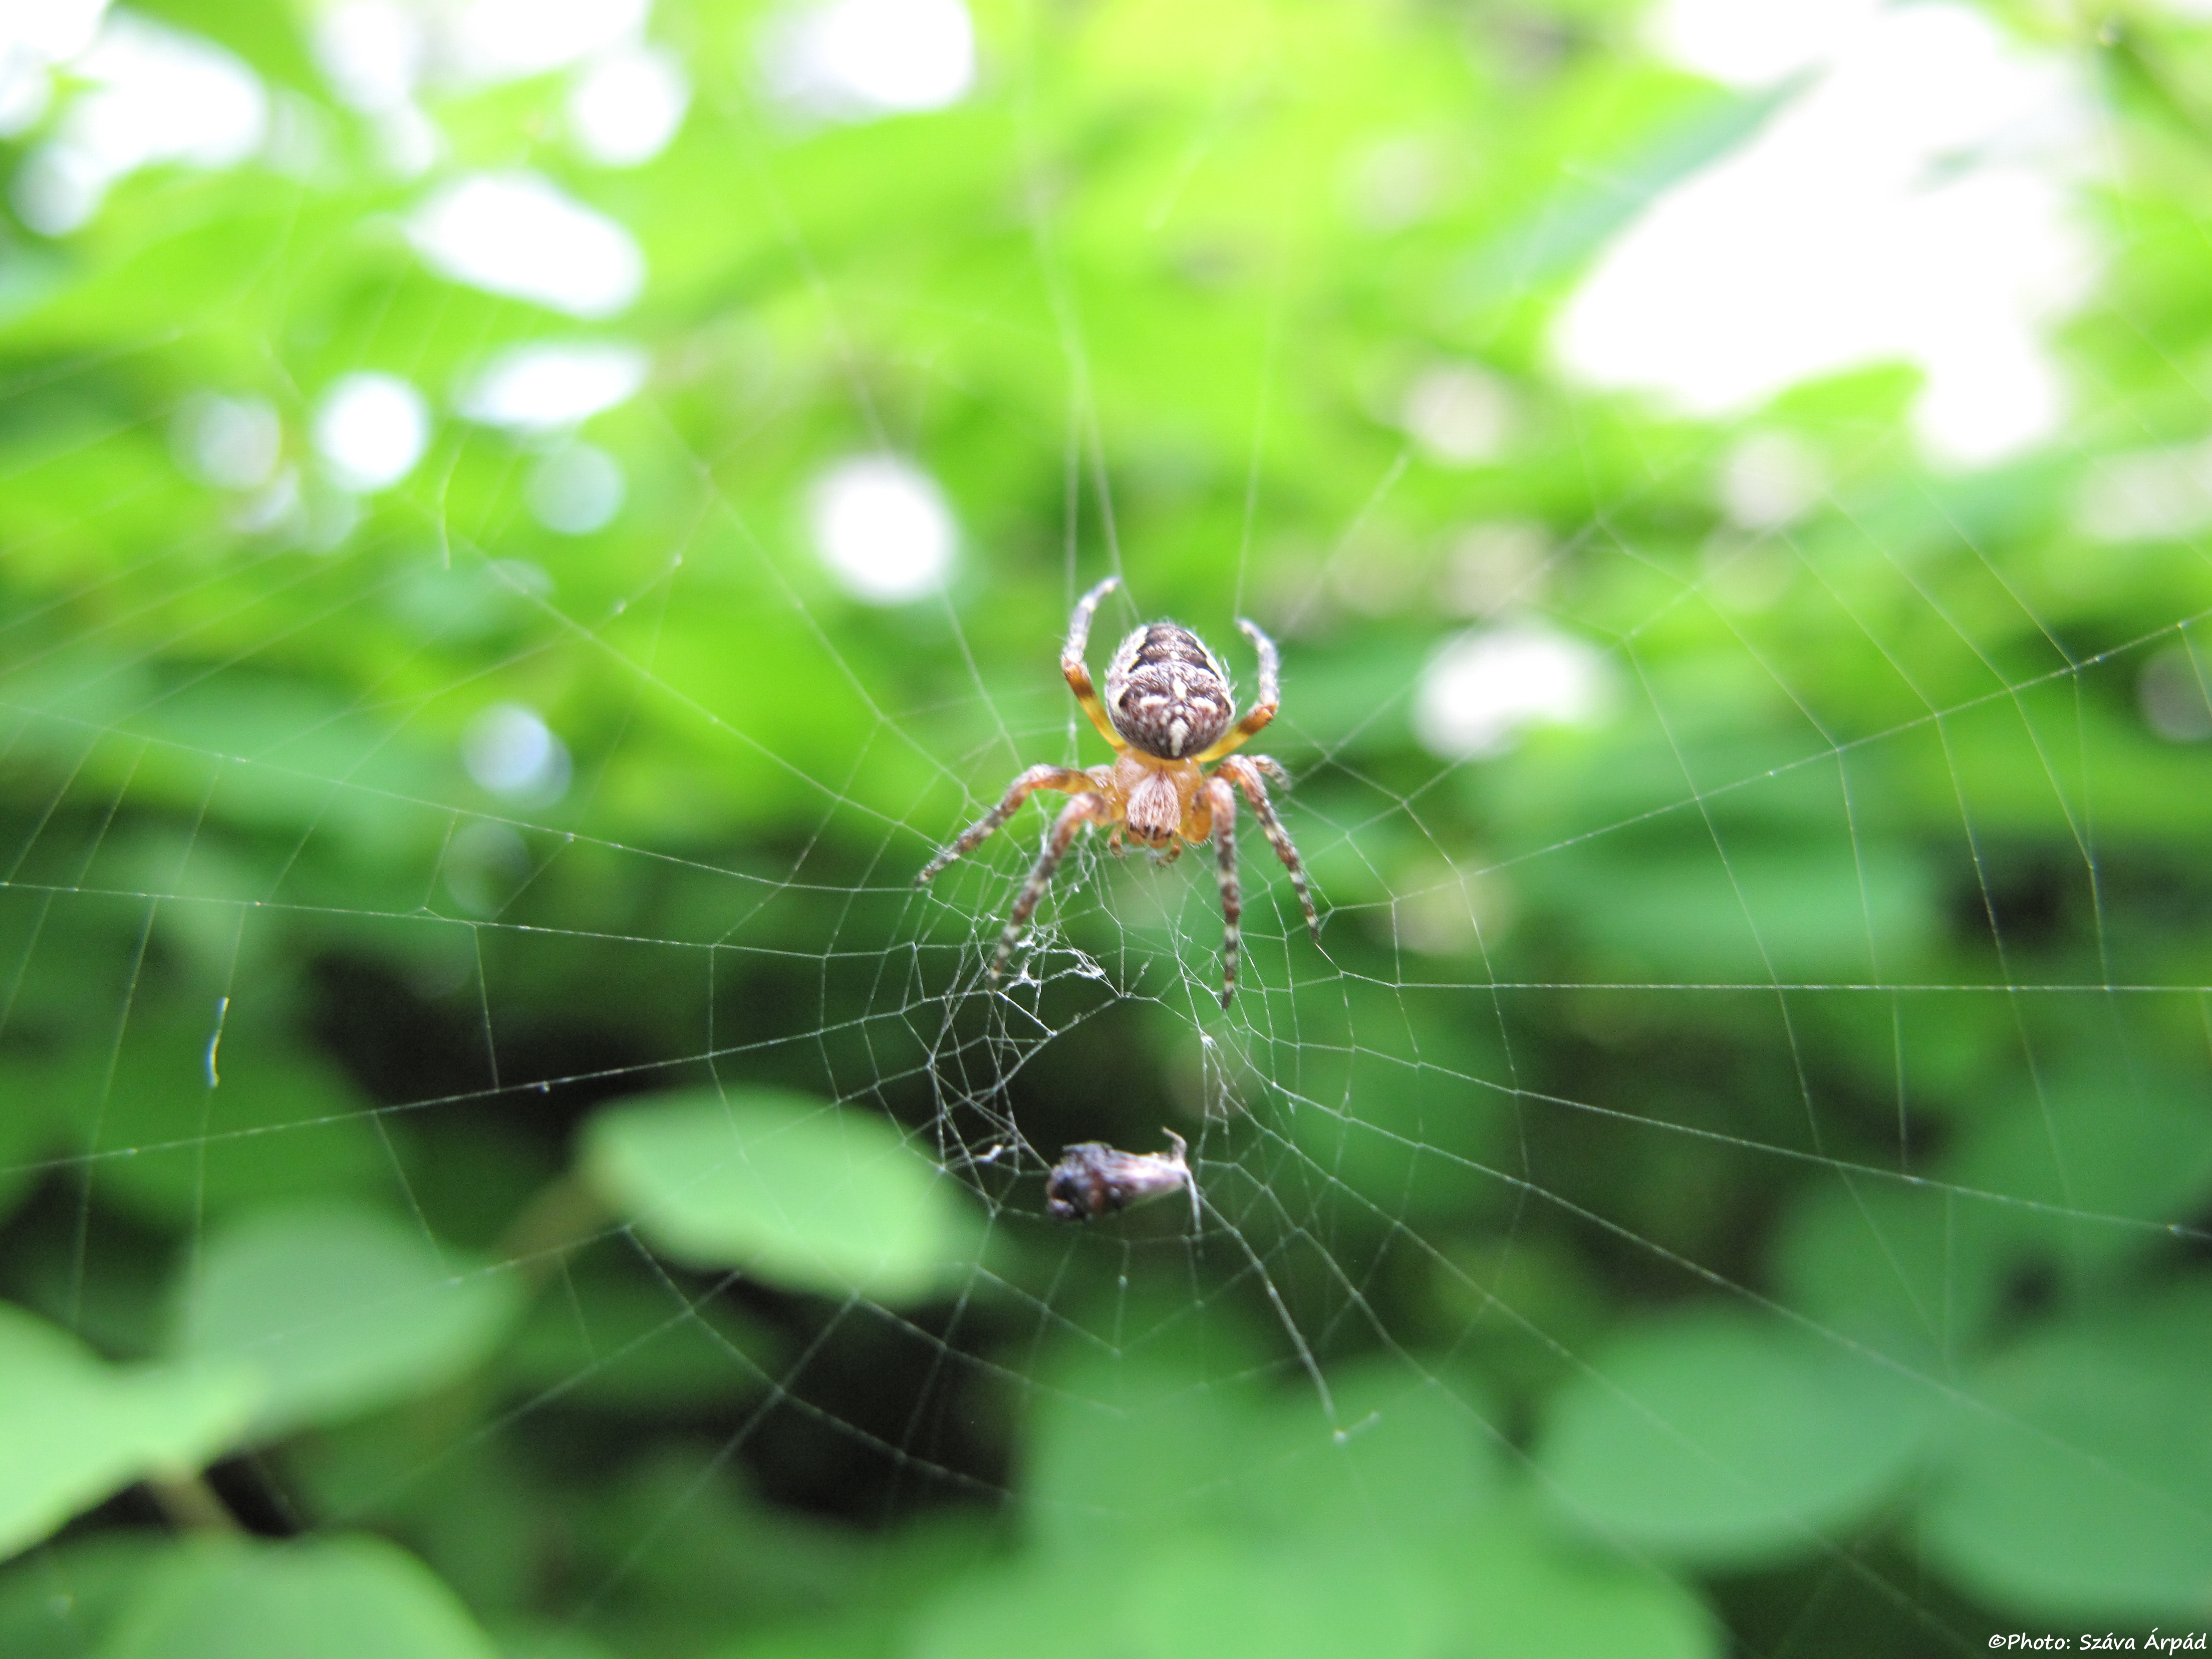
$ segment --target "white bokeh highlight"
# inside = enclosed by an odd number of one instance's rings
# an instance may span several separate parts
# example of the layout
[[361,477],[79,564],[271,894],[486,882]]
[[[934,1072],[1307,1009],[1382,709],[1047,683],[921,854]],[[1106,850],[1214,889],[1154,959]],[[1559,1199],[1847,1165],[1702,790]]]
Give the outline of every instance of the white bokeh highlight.
[[28,56],[0,52],[0,138],[11,138],[27,130],[43,116],[52,98],[52,76],[46,64]]
[[423,76],[429,50],[428,32],[422,16],[414,9],[386,0],[343,0],[317,11],[309,29],[309,45],[318,64],[334,92],[345,102],[364,112],[386,112],[410,104]]
[[963,0],[826,0],[787,15],[768,31],[763,46],[763,65],[771,94],[797,112],[834,119],[860,119],[944,108],[963,99],[975,84],[975,57],[973,24]]
[[538,174],[519,171],[471,174],[438,189],[409,219],[406,234],[420,256],[437,273],[464,285],[581,317],[607,317],[627,307],[643,289],[646,261],[630,234],[619,222],[575,201]]
[[421,392],[407,380],[389,374],[366,372],[348,375],[331,386],[317,409],[312,441],[335,482],[346,489],[368,494],[393,486],[412,471],[428,447],[430,425],[428,407]]
[[1440,758],[1455,761],[1493,757],[1510,749],[1523,729],[1535,724],[1583,725],[1601,719],[1612,703],[1613,682],[1605,657],[1589,643],[1531,621],[1466,631],[1452,639],[1429,661],[1417,686],[1413,710],[1414,733],[1424,747]]
[[848,459],[830,467],[816,479],[807,498],[809,526],[817,552],[833,577],[853,596],[870,604],[890,605],[911,602],[940,589],[951,574],[957,540],[957,525],[943,492],[933,478],[911,463],[896,456],[870,455]]
[[1885,0],[1671,0],[1654,9],[1650,31],[1655,46],[1671,60],[1705,76],[1746,90],[1763,88],[1823,65],[1875,18]]
[[497,356],[464,386],[457,401],[460,412],[471,420],[528,435],[562,432],[632,398],[644,385],[650,362],[645,352],[637,347],[611,342],[543,342],[516,347]]
[[465,83],[489,84],[545,73],[618,46],[641,33],[650,12],[649,0],[470,0],[442,9],[440,46],[448,76]]
[[1990,19],[1954,3],[1878,6],[1832,0],[1674,0],[1662,10],[1656,33],[1687,66],[1747,88],[1805,75],[1809,83],[1741,149],[1668,191],[1607,249],[1559,319],[1553,345],[1568,372],[1594,386],[1648,392],[1692,415],[1742,413],[1806,379],[1890,361],[1917,365],[1925,378],[1911,420],[1923,451],[1939,464],[1978,467],[2020,453],[2054,434],[2066,412],[2065,386],[2044,337],[2050,326],[2090,293],[2100,260],[2077,201],[2098,151],[2095,105],[2069,63],[2008,40]]
[[1398,412],[1399,423],[1428,459],[1447,467],[1468,467],[1493,460],[1504,451],[1512,434],[1516,411],[1510,387],[1501,377],[1470,362],[1448,362],[1433,365],[1417,374],[1407,386]]
[[17,57],[48,64],[67,62],[86,50],[93,42],[106,11],[106,0],[40,0],[39,3],[15,0],[0,9],[0,57]]
[[538,460],[526,483],[525,502],[534,519],[545,528],[562,535],[581,536],[596,532],[612,521],[626,500],[627,483],[618,462],[603,449],[584,441],[574,441],[558,446]]
[[[88,47],[65,64],[70,79],[79,84],[51,137],[34,149],[15,177],[9,198],[26,224],[44,234],[64,235],[89,222],[114,185],[141,168],[170,162],[214,171],[244,162],[260,150],[269,127],[269,99],[258,77],[236,57],[205,40],[125,13],[107,15]],[[71,44],[73,32],[58,27],[16,37],[17,25],[10,21],[7,59],[30,64],[34,51]]]
[[2206,661],[2185,640],[2160,649],[2146,662],[2138,683],[2138,699],[2147,723],[2158,736],[2170,743],[2195,744],[2212,740],[2212,675]]
[[56,0],[45,4],[13,3],[0,5],[0,137],[10,137],[27,130],[45,114],[53,94],[52,69],[78,57],[90,46],[99,30],[106,9],[106,0]]
[[482,818],[464,825],[453,834],[445,851],[443,874],[447,890],[460,907],[470,915],[485,917],[494,915],[529,877],[531,863],[527,844],[511,825]]
[[2212,437],[2193,442],[2114,453],[2098,458],[2086,472],[2079,489],[2074,514],[2076,526],[2094,540],[2112,543],[2171,539],[2191,536],[2212,528]]
[[660,154],[678,131],[690,102],[690,83],[675,54],[661,47],[634,46],[605,57],[583,69],[572,86],[566,100],[566,119],[576,149],[587,159],[606,167],[637,167]]
[[228,491],[252,491],[270,482],[282,457],[283,426],[276,410],[267,400],[254,397],[234,398],[204,392],[188,398],[179,410],[175,434],[178,454],[188,471],[204,482]]
[[1361,154],[1346,180],[1346,204],[1353,222],[1370,232],[1385,234],[1402,230],[1429,217],[1443,196],[1448,153],[1441,143],[1425,136],[1409,135],[1382,141]]
[[566,792],[573,769],[567,748],[537,712],[520,703],[498,702],[480,712],[465,728],[460,741],[461,760],[470,777],[485,791],[520,805],[549,805]]
[[1759,532],[1782,529],[1803,519],[1821,501],[1829,484],[1822,459],[1802,440],[1787,432],[1771,431],[1751,434],[1735,446],[1723,461],[1717,494],[1729,522],[1739,528]]
[[310,51],[337,98],[367,115],[387,167],[400,177],[415,177],[428,170],[445,151],[445,140],[437,125],[414,100],[430,70],[434,46],[428,14],[393,0],[340,0],[317,11],[309,31]]

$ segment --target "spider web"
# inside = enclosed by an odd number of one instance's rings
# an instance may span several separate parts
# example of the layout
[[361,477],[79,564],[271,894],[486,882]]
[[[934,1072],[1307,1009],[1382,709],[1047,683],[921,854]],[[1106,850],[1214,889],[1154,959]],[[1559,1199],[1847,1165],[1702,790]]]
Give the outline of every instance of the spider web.
[[[854,1581],[890,1611],[895,1650],[969,1651],[1036,1537],[1104,1539],[1102,1559],[1143,1577],[1142,1529],[1403,1429],[1428,1457],[1445,1424],[1545,1519],[1480,1523],[1570,1538],[1616,1563],[1654,1624],[1630,1624],[1625,1651],[1726,1622],[1749,1651],[1825,1651],[1825,1608],[1900,1650],[1982,1648],[1990,1630],[2055,1618],[1978,1554],[1942,1495],[1972,1484],[1924,1447],[1896,1455],[1888,1486],[1705,1535],[1578,1464],[1573,1449],[1642,1424],[1725,1494],[1759,1487],[1736,1462],[1671,1413],[1668,1334],[1734,1316],[1711,1352],[1848,1361],[1845,1382],[1953,1436],[1996,1437],[2000,1469],[2038,1456],[2165,1516],[2185,1552],[2204,1534],[2202,1494],[2179,1497],[2005,1364],[2045,1359],[2108,1310],[2200,1290],[2207,1031],[2193,804],[2212,732],[2193,632],[2211,607],[2192,519],[2203,489],[2176,410],[2194,325],[2141,291],[2194,219],[2123,227],[2079,349],[2087,388],[2067,431],[2009,469],[1930,469],[1905,437],[1911,378],[1880,370],[1824,380],[1780,412],[1824,459],[1806,504],[1769,519],[1714,505],[1716,478],[1751,465],[1727,422],[1663,419],[1559,384],[1521,385],[1518,449],[1448,453],[1497,411],[1475,360],[1530,361],[1565,284],[1545,239],[1589,193],[1548,171],[1504,276],[1455,278],[1498,320],[1448,365],[1376,369],[1377,441],[1347,498],[1299,495],[1297,373],[1322,347],[1288,258],[1243,284],[1259,321],[1228,474],[1190,482],[1172,442],[1149,451],[1100,355],[1116,338],[1096,232],[1055,202],[1061,106],[1077,107],[1042,50],[1008,94],[1022,295],[985,295],[924,331],[902,380],[861,344],[884,316],[940,302],[920,276],[867,276],[809,225],[808,145],[740,89],[703,81],[693,118],[734,147],[782,282],[774,337],[698,322],[701,307],[654,338],[655,378],[588,429],[630,480],[618,544],[557,541],[519,504],[552,439],[524,441],[441,414],[422,470],[359,521],[303,474],[305,495],[277,530],[167,459],[205,386],[252,377],[222,331],[149,306],[129,337],[87,349],[88,317],[33,305],[0,410],[12,428],[0,1027],[24,1091],[9,1294],[112,1352],[136,1358],[154,1340],[169,1255],[189,1263],[221,1233],[241,1182],[363,1198],[483,1282],[526,1280],[587,1318],[594,1272],[648,1287],[649,1319],[592,1352],[550,1342],[507,1364],[496,1407],[409,1437],[356,1425],[237,1460],[217,1490],[270,1532],[333,1535],[362,1523],[392,1530],[515,1639],[647,1651],[654,1608],[691,1605],[852,1638],[826,1610]],[[649,1230],[594,1218],[563,1232],[558,1191],[575,1127],[605,1103],[681,1086],[794,1088],[848,1112],[884,1114],[983,1218],[976,1261],[947,1291],[826,1301],[671,1265]],[[1074,596],[1123,574],[1093,645],[1166,609],[1236,656],[1233,617],[1254,613],[1283,639],[1284,704],[1256,747],[1294,775],[1276,804],[1312,872],[1326,926],[1309,941],[1285,879],[1247,820],[1243,957],[1234,1004],[1220,1007],[1219,899],[1205,852],[1168,866],[1081,839],[994,985],[985,969],[1045,820],[1026,808],[1005,830],[918,890],[913,877],[1023,766],[1097,761],[1054,668]],[[1054,500],[970,526],[951,586],[902,609],[842,594],[814,561],[795,502],[808,466],[840,448],[908,451],[967,389],[932,378],[969,335],[1052,359]],[[374,320],[427,279],[409,261],[381,266],[354,294],[314,287],[313,267],[341,256],[376,191],[304,183],[285,214],[288,252],[197,281],[218,298],[318,314],[379,364],[436,388],[454,364],[548,331],[526,307]],[[1178,1200],[1069,1230],[1048,1222],[1040,1180],[1064,1144],[1188,1139],[1200,1224]],[[589,1492],[556,1590],[470,1557],[456,1499],[528,1464],[518,1492]],[[722,1395],[681,1393],[641,1430],[586,1417],[590,1395],[672,1332],[695,1335]],[[227,185],[157,175],[98,222],[187,245]],[[1176,139],[1158,223],[1236,149],[1237,76]],[[1319,1570],[1348,1585],[1366,1568],[1346,1536],[1402,1549],[1387,1484]],[[1568,690],[1458,731],[1502,663]],[[315,390],[303,379],[357,368],[302,349],[263,368],[298,426]],[[69,1551],[148,1516],[100,1512],[15,1571],[72,1581]],[[759,1547],[769,1563],[725,1601],[671,1587]],[[695,618],[726,610],[758,653],[734,675]],[[549,1446],[589,1421],[611,1474],[562,1469]],[[1617,157],[1616,109],[1566,149]],[[655,24],[702,54],[719,14]],[[750,377],[735,412],[706,409],[700,386]],[[489,708],[549,710],[547,726],[484,727]],[[1620,187],[1634,208],[1697,167]],[[1029,587],[1005,602],[983,582],[1018,564]],[[1170,248],[1211,283],[1217,246]]]

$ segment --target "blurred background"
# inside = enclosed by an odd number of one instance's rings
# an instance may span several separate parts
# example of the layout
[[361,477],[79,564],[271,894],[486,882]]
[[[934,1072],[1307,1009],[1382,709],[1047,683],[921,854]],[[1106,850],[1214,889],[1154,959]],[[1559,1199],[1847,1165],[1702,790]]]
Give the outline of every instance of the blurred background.
[[[52,0],[0,23],[0,1651],[25,1659],[740,1659],[750,1656],[1827,1656],[1985,1651],[1993,1632],[2200,1632],[2212,1618],[2212,703],[2202,627],[2212,606],[2212,6],[2188,0]],[[1025,766],[1105,759],[1056,669],[1072,600],[1112,574],[1093,669],[1137,622],[1172,615],[1256,686],[1243,616],[1282,643],[1279,805],[1322,903],[1319,946],[1248,818],[1242,987],[1224,1012],[1211,854],[1166,866],[1079,847],[1002,981],[982,970],[1048,819],[1036,805],[924,890],[915,875]],[[1072,1141],[1152,1152],[1183,1135],[1199,1192],[1080,1227],[1047,1217],[1042,1176]]]

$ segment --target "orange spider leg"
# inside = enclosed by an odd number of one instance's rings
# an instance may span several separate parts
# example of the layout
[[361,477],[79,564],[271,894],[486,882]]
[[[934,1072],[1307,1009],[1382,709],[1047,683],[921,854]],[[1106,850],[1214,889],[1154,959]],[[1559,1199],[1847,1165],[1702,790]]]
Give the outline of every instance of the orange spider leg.
[[1279,660],[1277,648],[1270,638],[1249,620],[1238,618],[1238,626],[1254,643],[1258,658],[1260,685],[1255,704],[1236,726],[1208,748],[1190,758],[1201,765],[1223,757],[1244,744],[1272,721],[1279,706]]
[[1061,669],[1073,693],[1096,728],[1119,753],[1127,750],[1127,742],[1115,730],[1098,696],[1085,659],[1090,630],[1095,612],[1103,598],[1119,584],[1119,577],[1109,576],[1084,595],[1074,609],[1061,658]]
[[1288,774],[1272,758],[1263,756],[1237,756],[1224,761],[1216,781],[1224,775],[1234,780],[1250,804],[1273,848],[1288,872],[1314,942],[1318,944],[1320,932],[1317,915],[1301,858],[1275,811],[1261,775],[1268,773],[1287,784]]
[[917,878],[917,884],[927,884],[948,864],[968,853],[1002,826],[1035,791],[1045,788],[1079,796],[1096,789],[1098,781],[1087,772],[1050,765],[1038,765],[1021,774],[1007,791],[1002,801],[934,857]]

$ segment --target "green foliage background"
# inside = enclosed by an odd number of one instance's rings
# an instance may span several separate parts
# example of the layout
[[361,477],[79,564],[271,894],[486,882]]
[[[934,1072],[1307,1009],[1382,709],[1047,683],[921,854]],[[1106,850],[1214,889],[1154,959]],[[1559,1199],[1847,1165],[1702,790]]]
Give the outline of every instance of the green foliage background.
[[[1902,434],[1910,371],[1880,368],[1797,389],[1756,423],[1797,435],[1834,478],[1820,511],[1758,555],[1778,574],[1756,595],[1711,577],[1715,474],[1741,428],[1675,420],[1560,381],[1545,330],[1604,240],[1685,173],[1758,130],[1764,104],[1653,62],[1608,1],[978,4],[982,82],[952,108],[853,125],[805,125],[762,105],[751,46],[766,14],[722,0],[664,0],[653,27],[696,88],[676,143],[633,171],[578,164],[561,139],[557,76],[436,100],[441,173],[524,164],[630,227],[653,275],[643,300],[607,331],[440,280],[409,249],[399,219],[433,180],[397,179],[331,98],[282,0],[146,8],[249,60],[307,136],[283,165],[154,169],[122,185],[97,219],[0,247],[0,1650],[14,1656],[1947,1653],[1996,1629],[2132,1629],[2212,1619],[2212,791],[2205,750],[2160,740],[2136,706],[2146,665],[2212,608],[2212,568],[2190,541],[2092,544],[2069,504],[2108,452],[2197,437],[2211,311],[2212,36],[2128,7],[2020,8],[2006,25],[2075,55],[2113,113],[2114,179],[2093,196],[2113,251],[2101,293],[2061,340],[2082,408],[2067,440],[2027,463],[1931,475]],[[1108,571],[1219,643],[1241,609],[1285,647],[1284,714],[1267,745],[1298,775],[1285,806],[1330,915],[1317,953],[1249,846],[1249,980],[1225,1015],[1206,872],[1084,858],[1048,915],[1048,982],[988,994],[981,951],[1033,842],[1035,813],[924,895],[913,872],[1020,764],[1097,759],[1053,670],[1074,593]],[[590,422],[630,497],[611,527],[580,538],[538,529],[521,507],[528,448],[443,410],[425,462],[327,534],[339,503],[312,482],[301,534],[240,529],[237,503],[178,464],[178,412],[195,392],[271,399],[311,473],[315,401],[337,376],[382,368],[441,403],[502,345],[618,331],[650,346],[646,394]],[[1416,744],[1412,688],[1458,623],[1437,599],[1444,547],[1469,522],[1540,525],[1554,550],[1530,603],[1607,653],[1622,688],[1609,719],[1447,768]],[[910,453],[943,480],[963,528],[944,599],[885,611],[848,599],[805,538],[806,480],[830,460],[877,447]],[[1136,1149],[1190,1135],[1210,1215],[1202,1234],[1173,1203],[1077,1234],[1046,1220],[1036,1154],[1097,1138]],[[1449,469],[1413,453],[1382,411],[1420,363],[1475,360],[1511,383],[1516,436],[1498,464]],[[558,802],[526,811],[468,781],[459,735],[502,701],[541,709],[575,758]],[[1346,184],[1377,146],[1411,138],[1441,158],[1434,210],[1396,226],[1364,223]]]

